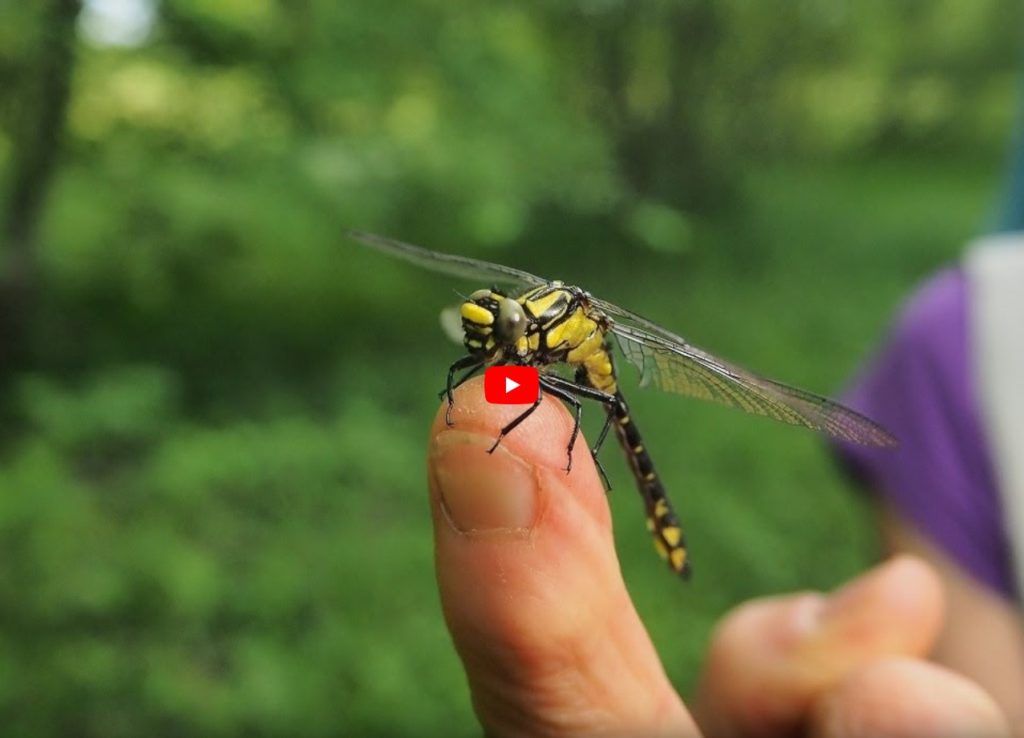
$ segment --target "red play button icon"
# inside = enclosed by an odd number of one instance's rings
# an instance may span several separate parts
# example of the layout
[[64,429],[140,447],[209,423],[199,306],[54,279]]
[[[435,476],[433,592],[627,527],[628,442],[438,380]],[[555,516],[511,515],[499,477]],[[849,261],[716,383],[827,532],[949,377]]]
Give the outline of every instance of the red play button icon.
[[494,404],[531,404],[535,402],[539,394],[539,376],[536,368],[527,366],[493,366],[486,369],[484,379],[484,391],[487,402]]

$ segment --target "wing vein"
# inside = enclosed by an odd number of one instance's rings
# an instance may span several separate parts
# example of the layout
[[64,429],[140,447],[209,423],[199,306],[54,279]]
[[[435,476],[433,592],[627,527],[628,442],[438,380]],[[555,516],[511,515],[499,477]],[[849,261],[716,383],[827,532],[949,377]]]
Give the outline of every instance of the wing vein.
[[432,251],[410,244],[373,234],[351,230],[346,230],[347,235],[365,245],[432,271],[453,276],[489,283],[494,283],[537,286],[547,284],[547,280],[521,270],[468,257]]
[[[615,322],[611,328],[626,359],[640,370],[643,385],[651,384],[663,390],[712,401],[791,424],[800,425],[827,433],[841,439],[870,445],[891,446],[897,442],[887,431],[866,417],[827,398],[765,378],[726,362],[661,329],[655,334],[635,325]],[[629,320],[644,320],[635,315],[610,306],[609,312]],[[606,303],[600,303],[601,310],[606,309]]]

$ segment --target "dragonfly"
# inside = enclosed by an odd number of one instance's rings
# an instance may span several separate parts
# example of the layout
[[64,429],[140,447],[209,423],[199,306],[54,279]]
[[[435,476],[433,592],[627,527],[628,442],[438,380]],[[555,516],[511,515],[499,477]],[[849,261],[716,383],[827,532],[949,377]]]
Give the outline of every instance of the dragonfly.
[[[898,442],[889,432],[869,418],[830,399],[761,376],[716,357],[641,315],[596,297],[578,287],[540,277],[515,268],[463,256],[438,252],[371,233],[347,231],[348,237],[379,251],[434,272],[493,285],[470,293],[459,306],[460,326],[466,354],[450,365],[442,396],[447,399],[446,422],[452,426],[453,391],[483,368],[494,365],[520,365],[538,368],[542,390],[533,404],[501,428],[490,452],[537,409],[546,393],[562,400],[574,411],[574,425],[567,444],[567,472],[571,470],[573,449],[579,434],[583,399],[599,402],[606,411],[606,420],[591,452],[607,486],[607,478],[596,457],[612,427],[624,451],[644,505],[647,526],[657,551],[675,574],[687,579],[693,570],[682,526],[619,386],[613,347],[640,372],[640,385],[715,402],[861,444],[892,447]],[[569,379],[553,370],[566,365],[574,375]]]

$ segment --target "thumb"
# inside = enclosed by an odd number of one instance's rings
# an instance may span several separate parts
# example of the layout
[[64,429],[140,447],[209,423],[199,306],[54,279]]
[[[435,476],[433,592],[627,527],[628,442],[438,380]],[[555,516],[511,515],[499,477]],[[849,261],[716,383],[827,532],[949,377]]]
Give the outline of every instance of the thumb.
[[941,585],[935,573],[918,559],[902,555],[868,572],[827,597],[814,593],[761,599],[741,605],[723,620],[714,634],[695,709],[702,729],[710,736],[771,736],[792,733],[811,713],[814,702],[860,668],[887,657],[925,657],[938,635],[943,609]]
[[489,455],[500,428],[528,407],[488,405],[483,398],[479,381],[465,384],[456,394],[451,427],[445,426],[443,405],[430,432],[429,470],[438,580],[445,617],[468,677],[475,710],[488,736],[697,735],[696,727],[665,675],[652,644],[635,611],[621,577],[612,539],[610,515],[603,489],[583,438],[575,448],[571,473],[566,474],[566,450],[573,422],[561,403],[550,396]]

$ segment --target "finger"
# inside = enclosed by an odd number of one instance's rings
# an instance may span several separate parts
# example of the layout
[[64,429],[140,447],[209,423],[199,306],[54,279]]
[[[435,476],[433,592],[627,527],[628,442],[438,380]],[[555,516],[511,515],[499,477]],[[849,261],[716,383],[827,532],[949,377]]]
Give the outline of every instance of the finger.
[[817,700],[811,717],[810,734],[816,738],[1008,738],[1011,734],[1009,724],[992,698],[977,685],[962,676],[931,663],[905,658],[887,658],[873,663],[851,674],[835,688]]
[[943,608],[940,584],[934,572],[920,560],[903,555],[873,569],[827,597],[813,593],[757,600],[741,606],[726,617],[716,630],[693,710],[703,731],[710,736],[774,736],[798,729],[815,699],[862,665],[886,656],[925,656],[938,635]]
[[479,382],[469,382],[456,393],[452,428],[445,426],[443,405],[432,428],[428,465],[434,526],[437,574],[445,616],[468,677],[475,709],[489,736],[697,735],[694,724],[668,681],[649,638],[634,609],[620,575],[605,494],[584,440],[580,438],[573,456],[572,473],[566,473],[566,451],[573,420],[559,401],[548,396],[531,416],[504,439],[494,454],[487,453],[502,426],[526,408],[486,404]]

